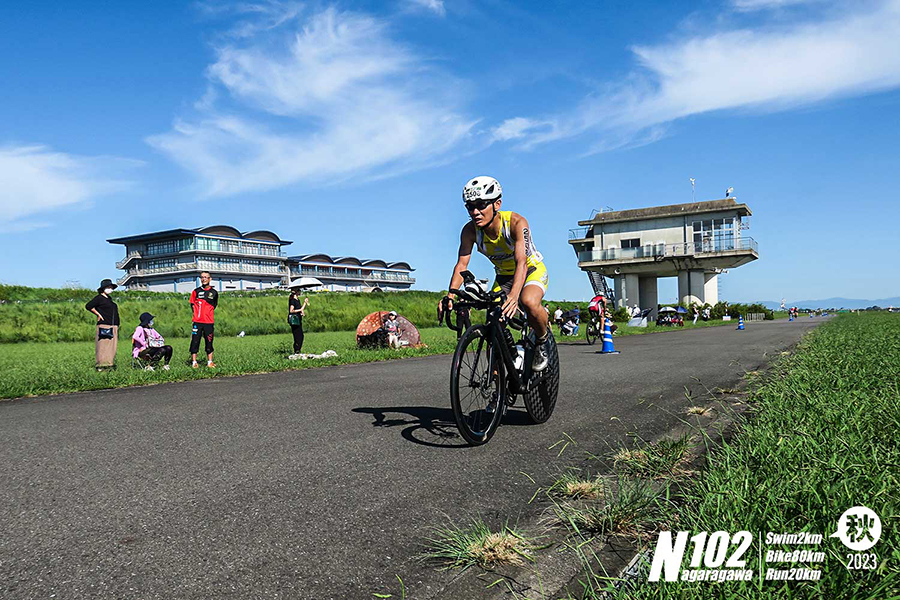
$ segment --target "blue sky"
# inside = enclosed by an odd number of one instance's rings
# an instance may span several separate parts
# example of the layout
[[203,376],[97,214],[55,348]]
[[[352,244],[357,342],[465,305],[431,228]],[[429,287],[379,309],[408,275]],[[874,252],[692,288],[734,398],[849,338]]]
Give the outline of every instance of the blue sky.
[[[388,2],[82,3],[36,2],[0,4],[0,282],[57,287],[72,279],[92,287],[100,278],[117,276],[114,264],[124,252],[104,239],[153,230],[226,223],[243,230],[270,229],[295,242],[288,250],[410,261],[421,289],[446,287],[465,215],[460,188],[473,175],[495,175],[504,187],[504,207],[526,215],[551,273],[550,298],[585,299],[591,291],[567,241],[567,230],[602,206],[623,209],[691,201],[690,176],[697,179],[697,200],[721,198],[729,185],[753,211],[750,234],[759,243],[761,259],[722,276],[722,296],[733,301],[843,297],[878,298],[900,295],[897,227],[900,147],[900,0],[745,0],[623,3],[396,0]],[[661,302],[674,299],[674,279],[660,285]],[[473,268],[487,278],[490,263],[478,257]]]

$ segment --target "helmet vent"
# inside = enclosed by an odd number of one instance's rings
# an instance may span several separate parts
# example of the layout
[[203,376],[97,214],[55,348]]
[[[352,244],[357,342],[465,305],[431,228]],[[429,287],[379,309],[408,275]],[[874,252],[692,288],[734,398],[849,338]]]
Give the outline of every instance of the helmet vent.
[[494,191],[495,186],[493,185],[491,185],[484,193],[485,195],[489,195],[493,193]]

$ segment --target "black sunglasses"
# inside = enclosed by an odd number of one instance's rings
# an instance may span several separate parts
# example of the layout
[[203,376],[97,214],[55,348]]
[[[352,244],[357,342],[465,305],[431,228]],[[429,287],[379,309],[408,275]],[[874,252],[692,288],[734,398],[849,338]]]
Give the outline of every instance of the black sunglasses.
[[479,201],[469,202],[465,202],[465,206],[467,211],[471,212],[475,210],[479,210],[483,211],[495,201],[491,200],[481,200]]

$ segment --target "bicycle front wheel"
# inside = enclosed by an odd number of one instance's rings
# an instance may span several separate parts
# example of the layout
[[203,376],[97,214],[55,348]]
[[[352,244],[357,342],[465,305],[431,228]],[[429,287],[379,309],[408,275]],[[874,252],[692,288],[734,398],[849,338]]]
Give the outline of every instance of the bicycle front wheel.
[[593,345],[596,340],[599,336],[599,327],[596,321],[592,319],[592,320],[587,323],[585,328],[586,334],[586,340],[589,345]]
[[472,445],[480,445],[488,442],[495,432],[500,423],[504,409],[505,379],[505,370],[500,357],[491,343],[489,327],[482,325],[476,325],[468,329],[459,340],[451,368],[451,403],[457,426],[463,438]]

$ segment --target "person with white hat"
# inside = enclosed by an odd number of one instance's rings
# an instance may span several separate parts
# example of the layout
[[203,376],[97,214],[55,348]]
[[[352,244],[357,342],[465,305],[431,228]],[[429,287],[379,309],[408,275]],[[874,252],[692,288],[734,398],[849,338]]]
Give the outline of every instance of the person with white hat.
[[400,338],[401,332],[399,324],[397,320],[398,315],[396,311],[390,311],[384,323],[383,328],[387,334],[388,345],[393,348],[400,348],[402,344]]

